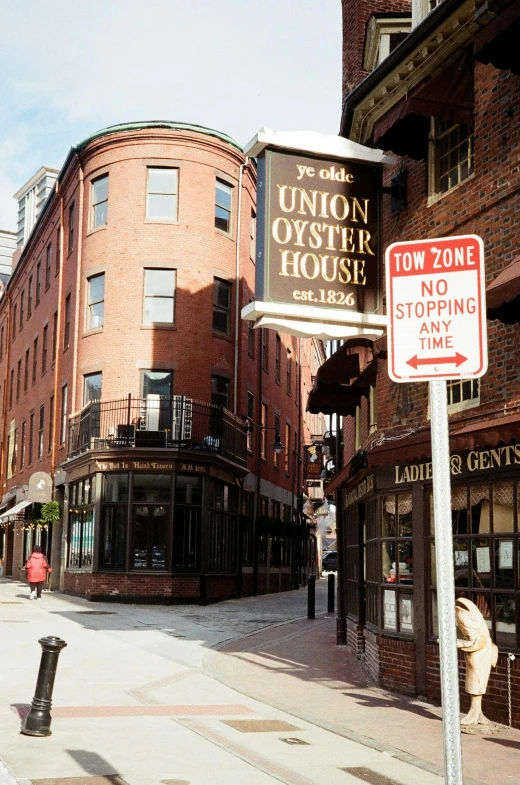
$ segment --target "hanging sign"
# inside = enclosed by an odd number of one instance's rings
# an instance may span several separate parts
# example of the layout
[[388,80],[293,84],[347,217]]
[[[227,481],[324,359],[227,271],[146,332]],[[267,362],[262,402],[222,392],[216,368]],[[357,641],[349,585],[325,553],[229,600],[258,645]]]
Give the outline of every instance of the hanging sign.
[[257,195],[257,228],[255,301],[243,309],[242,318],[256,321],[255,326],[269,327],[298,335],[315,335],[328,338],[361,335],[374,338],[382,334],[387,319],[380,313],[381,235],[380,226],[383,164],[393,163],[392,157],[342,138],[300,133],[280,134],[266,131],[259,133],[246,149],[246,154],[256,157],[258,166]]

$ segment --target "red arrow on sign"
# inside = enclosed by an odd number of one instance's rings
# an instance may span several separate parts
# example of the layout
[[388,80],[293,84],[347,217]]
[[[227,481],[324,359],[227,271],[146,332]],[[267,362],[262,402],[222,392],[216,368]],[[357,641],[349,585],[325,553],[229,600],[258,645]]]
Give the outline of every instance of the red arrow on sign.
[[416,370],[420,365],[449,364],[455,363],[456,367],[466,362],[468,358],[457,352],[456,351],[455,356],[438,358],[423,358],[419,359],[417,355],[405,362]]

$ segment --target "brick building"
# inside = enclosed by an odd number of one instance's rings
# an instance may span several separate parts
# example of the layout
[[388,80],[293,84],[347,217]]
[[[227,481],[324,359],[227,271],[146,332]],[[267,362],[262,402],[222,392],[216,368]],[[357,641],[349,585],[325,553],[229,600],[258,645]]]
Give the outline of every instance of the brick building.
[[[388,195],[384,195],[383,243],[462,234],[479,234],[485,246],[490,371],[480,379],[447,382],[451,459],[453,537],[456,594],[472,599],[482,611],[500,651],[499,663],[490,680],[484,711],[493,719],[507,721],[507,658],[520,650],[520,357],[518,352],[520,300],[520,166],[520,65],[515,38],[519,28],[520,3],[503,0],[413,0],[409,2],[344,0],[344,99],[341,134],[353,140],[395,154],[398,164],[387,176]],[[427,383],[395,384],[388,378],[385,339],[370,344],[345,343],[339,350],[347,361],[357,360],[336,410],[344,415],[344,463],[327,490],[338,493],[338,510],[342,510],[337,540],[342,553],[338,633],[345,624],[347,641],[383,687],[439,698],[438,635],[432,517],[431,456]],[[512,665],[514,725],[520,726],[520,672],[518,659]],[[462,701],[468,700],[461,681]]]
[[[312,368],[323,351],[319,343],[256,330],[239,318],[241,308],[251,300],[254,289],[256,169],[237,143],[218,131],[176,123],[149,122],[104,128],[72,148],[20,254],[0,306],[0,375],[2,410],[2,555],[4,574],[17,578],[34,541],[40,541],[52,562],[54,586],[95,599],[112,598],[170,601],[176,598],[206,600],[289,588],[304,577],[312,541],[299,513],[302,443],[309,438],[309,421],[301,406],[302,383],[309,386]],[[60,519],[43,526],[41,503],[51,499],[59,503]],[[285,445],[279,454],[273,451],[274,440]]]

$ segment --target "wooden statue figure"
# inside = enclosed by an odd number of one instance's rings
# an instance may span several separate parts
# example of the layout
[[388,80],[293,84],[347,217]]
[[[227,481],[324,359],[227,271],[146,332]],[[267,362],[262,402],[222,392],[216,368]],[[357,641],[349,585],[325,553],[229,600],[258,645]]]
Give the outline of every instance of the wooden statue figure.
[[498,647],[492,642],[489,630],[482,614],[476,605],[470,600],[460,597],[456,602],[456,620],[464,639],[457,639],[457,648],[461,649],[466,655],[466,674],[465,689],[467,693],[471,695],[471,703],[469,712],[461,721],[461,725],[490,725],[489,720],[481,713],[482,698],[486,691],[491,668],[496,666],[498,659]]

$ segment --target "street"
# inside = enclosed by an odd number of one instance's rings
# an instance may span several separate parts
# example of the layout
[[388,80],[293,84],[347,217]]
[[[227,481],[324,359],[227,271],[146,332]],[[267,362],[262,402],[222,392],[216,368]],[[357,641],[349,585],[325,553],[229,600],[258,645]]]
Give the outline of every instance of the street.
[[[0,622],[2,633],[2,658],[0,718],[0,785],[220,785],[267,785],[280,782],[296,785],[345,785],[366,782],[376,785],[439,785],[443,780],[440,710],[434,706],[387,693],[372,687],[360,663],[344,648],[334,646],[335,616],[327,614],[327,580],[317,580],[316,621],[306,619],[306,590],[229,601],[205,607],[192,605],[156,606],[93,603],[56,593],[45,593],[40,601],[29,602],[26,584],[0,581]],[[520,732],[506,730],[497,737],[464,737],[466,783],[518,783],[515,764]],[[39,738],[20,735],[20,718],[27,712],[34,690],[40,657],[38,638],[49,635],[61,636],[69,645],[61,652],[54,692],[51,737]]]

